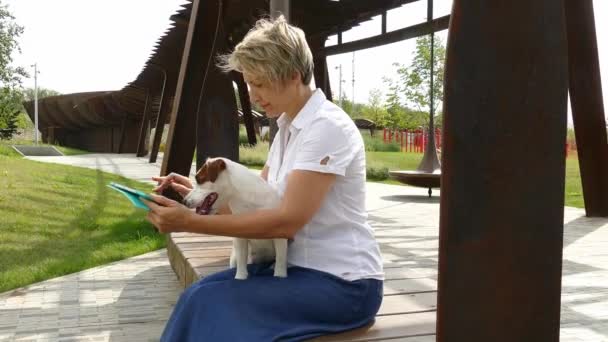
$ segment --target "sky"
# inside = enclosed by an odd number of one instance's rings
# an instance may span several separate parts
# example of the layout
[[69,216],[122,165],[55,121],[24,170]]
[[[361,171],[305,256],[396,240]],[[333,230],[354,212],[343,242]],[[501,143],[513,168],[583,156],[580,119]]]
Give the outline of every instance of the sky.
[[[117,90],[136,78],[149,57],[154,44],[170,24],[169,17],[178,10],[182,0],[1,0],[1,4],[7,4],[19,24],[25,27],[25,32],[20,38],[21,54],[14,54],[14,65],[28,67],[33,75],[32,64],[37,63],[39,70],[39,85],[64,93],[105,90]],[[353,88],[353,53],[330,56],[328,61],[332,90],[337,93],[339,86],[339,65],[342,65],[342,90],[348,98],[357,102],[367,102],[372,89],[384,89],[383,77],[395,76],[394,62],[409,65],[415,46],[415,40],[408,40],[375,48],[358,51],[354,54],[354,93]],[[608,0],[594,0],[605,108],[608,107]],[[388,12],[387,19],[387,31],[394,30],[426,21],[426,1],[418,1]],[[381,25],[379,16],[343,34],[343,43],[379,34]],[[434,0],[434,18],[450,14],[452,0]],[[436,34],[446,43],[447,29]],[[34,87],[33,78],[24,81],[24,87]],[[325,45],[333,45],[338,41],[332,36]]]

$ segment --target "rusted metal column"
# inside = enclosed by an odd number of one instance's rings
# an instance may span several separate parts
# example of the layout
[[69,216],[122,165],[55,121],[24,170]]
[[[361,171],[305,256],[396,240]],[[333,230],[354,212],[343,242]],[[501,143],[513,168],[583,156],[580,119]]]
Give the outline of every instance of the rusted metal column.
[[159,151],[165,124],[172,107],[172,104],[169,100],[168,95],[172,92],[169,90],[173,89],[172,95],[173,94],[176,86],[176,81],[174,77],[171,81],[170,75],[167,82],[166,91],[163,96],[163,100],[159,106],[159,111],[156,123],[155,132],[152,142],[152,145],[149,159],[149,163],[154,163],[156,162]]
[[592,0],[565,0],[569,59],[570,96],[575,133],[585,206],[587,216],[595,216],[608,217],[608,141],[606,131],[606,124],[602,93],[597,41]]
[[[151,147],[156,146],[156,153],[152,153],[155,148],[150,148],[150,154],[149,162],[155,162],[158,152],[162,135],[162,131],[164,127],[164,121],[161,122],[161,114],[163,109],[165,98],[165,92],[167,84],[167,72],[162,66],[151,63],[147,65],[159,71],[162,77],[162,81],[159,85],[159,89],[155,93],[153,99],[159,96],[158,112],[153,115],[157,118],[157,122],[154,140],[157,143]],[[140,133],[138,143],[137,156],[141,157],[148,153],[149,141],[148,143],[150,128],[150,122],[152,118],[152,105],[147,112],[148,116],[144,115],[140,129]],[[162,119],[164,120],[167,118],[163,116]],[[141,135],[143,131],[145,134]],[[159,128],[160,126],[160,130],[158,133]]]
[[242,74],[238,72],[232,72],[232,77],[237,86],[241,107],[243,114],[243,120],[246,128],[248,139],[249,144],[256,145],[257,143],[256,133],[254,125],[251,102],[248,90]]
[[[270,14],[272,18],[276,18],[282,14],[289,23],[291,16],[291,5],[290,0],[270,0],[269,8],[270,10]],[[278,127],[275,119],[269,119],[269,134],[270,146],[273,142],[275,136],[278,131]]]
[[140,157],[144,156],[147,152],[146,140],[147,140],[149,128],[149,122],[151,114],[152,108],[152,96],[148,89],[146,93],[146,98],[141,122],[137,144],[136,156]]
[[326,96],[328,100],[332,100],[331,88],[330,86],[328,68],[327,62],[327,58],[324,54],[324,45],[327,38],[326,36],[322,36],[318,37],[312,38],[307,39],[313,55],[315,86],[323,91]]
[[163,78],[163,82],[161,86],[160,93],[160,100],[158,104],[158,113],[156,113],[156,129],[154,132],[154,138],[152,142],[152,146],[150,149],[150,156],[149,163],[156,163],[156,159],[158,156],[158,150],[160,147],[160,142],[162,138],[166,119],[167,119],[166,114],[168,112],[167,108],[169,108],[169,101],[165,95],[165,91],[167,90],[167,86],[171,86],[176,82],[170,82],[169,77],[167,70],[163,66],[152,63],[148,64],[148,65],[161,72]]
[[212,157],[223,157],[239,162],[239,127],[236,100],[230,75],[222,72],[214,65],[210,65],[209,69],[207,70],[205,84],[201,98],[200,107],[197,120],[197,146],[196,153],[197,169],[203,165],[207,158]]
[[[126,136],[126,128],[128,120],[128,115],[127,117],[126,114],[121,123],[119,134],[119,139],[117,153],[119,154],[123,153]],[[112,139],[112,146],[114,141],[113,140],[115,139]],[[114,150],[113,145],[112,148],[110,149]]]
[[213,61],[213,54],[216,34],[218,29],[221,16],[222,0],[210,0],[206,1],[194,0],[177,84],[166,148],[161,169],[161,175],[165,175],[171,172],[188,175],[190,170],[196,144],[196,122],[200,99],[205,79],[205,71]]
[[507,2],[454,0],[448,41],[445,84],[440,223],[437,340],[441,342],[559,341],[565,159],[568,78],[567,71],[567,48],[563,0],[514,0]]
[[269,3],[270,10],[270,14],[272,18],[276,18],[280,15],[283,15],[287,21],[290,21],[291,11],[291,5],[290,0],[270,0],[270,5]]

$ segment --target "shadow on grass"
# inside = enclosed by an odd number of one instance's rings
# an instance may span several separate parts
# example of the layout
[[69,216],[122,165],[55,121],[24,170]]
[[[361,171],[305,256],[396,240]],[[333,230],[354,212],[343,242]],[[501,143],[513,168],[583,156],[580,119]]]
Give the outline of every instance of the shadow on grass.
[[[45,229],[40,229],[37,237],[45,238],[38,241],[34,239],[26,245],[19,246],[18,254],[14,248],[0,247],[0,259],[7,261],[0,280],[5,277],[12,278],[11,273],[21,279],[8,284],[8,280],[0,282],[0,292],[31,283],[74,272],[124,258],[136,254],[164,247],[164,240],[153,227],[143,220],[144,211],[134,211],[123,219],[105,227],[100,221],[107,213],[110,190],[105,186],[107,182],[103,172],[97,170],[96,177],[95,195],[89,206],[85,207],[72,217],[64,217],[68,222],[63,222],[55,215],[42,213],[38,215],[46,222]],[[52,208],[57,205],[51,198],[40,196],[23,196],[23,198]],[[20,268],[28,268],[33,273],[24,278],[17,273]],[[140,240],[140,245],[127,245],[132,242],[137,244]]]

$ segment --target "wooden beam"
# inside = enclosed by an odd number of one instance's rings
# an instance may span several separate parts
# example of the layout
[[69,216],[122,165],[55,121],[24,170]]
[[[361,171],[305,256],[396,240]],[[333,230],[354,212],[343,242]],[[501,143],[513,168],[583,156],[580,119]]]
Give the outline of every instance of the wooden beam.
[[434,32],[440,31],[448,28],[450,17],[451,16],[447,15],[436,19],[429,23],[427,22],[375,36],[333,46],[325,47],[322,53],[327,56],[351,52],[393,43],[425,35]]
[[565,0],[568,39],[569,61],[570,95],[578,156],[586,212],[587,216],[593,216],[608,217],[608,141],[606,131],[606,124],[602,93],[601,80],[593,5],[593,0]]
[[561,276],[563,236],[565,153],[564,145],[566,137],[568,74],[563,0],[512,0],[507,3],[480,1],[454,0],[447,51],[445,82],[440,218],[437,341],[501,342],[526,341],[559,341]]

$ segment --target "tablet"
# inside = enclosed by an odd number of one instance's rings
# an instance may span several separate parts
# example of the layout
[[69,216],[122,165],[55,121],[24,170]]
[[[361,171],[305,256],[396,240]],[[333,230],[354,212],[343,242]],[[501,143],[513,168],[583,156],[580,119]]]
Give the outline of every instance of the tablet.
[[107,186],[119,192],[129,199],[134,206],[146,210],[151,210],[141,199],[141,198],[145,199],[149,201],[153,201],[151,196],[143,192],[126,186],[115,182],[112,182]]

